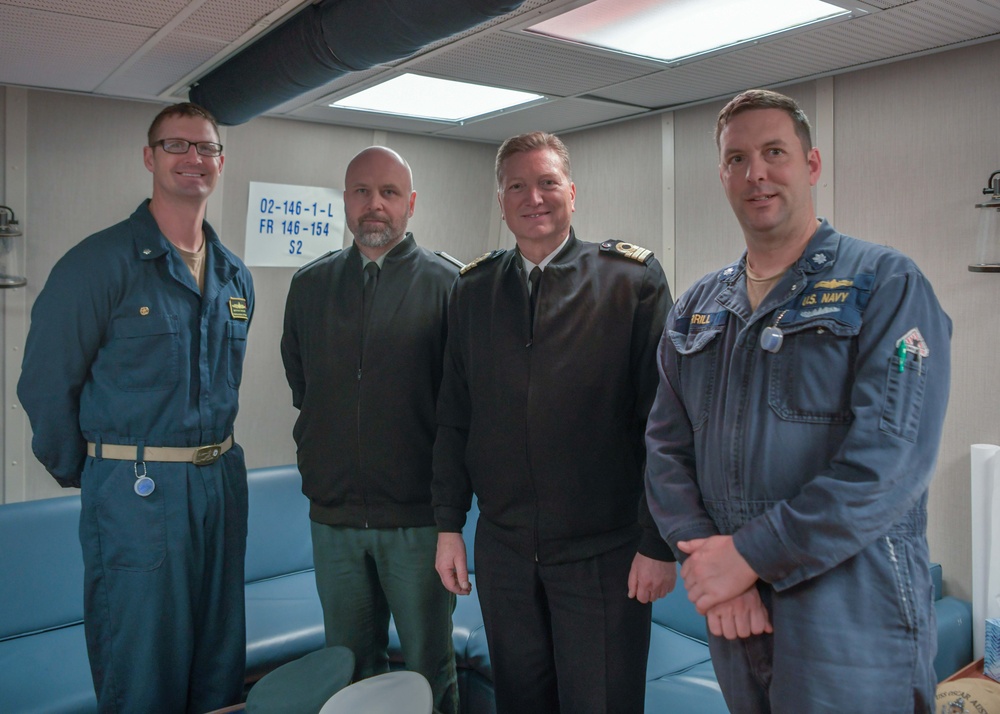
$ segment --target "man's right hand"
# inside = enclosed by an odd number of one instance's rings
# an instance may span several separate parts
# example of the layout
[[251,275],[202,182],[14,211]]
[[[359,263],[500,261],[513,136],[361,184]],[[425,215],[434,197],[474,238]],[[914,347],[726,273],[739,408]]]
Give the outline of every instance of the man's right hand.
[[757,587],[753,586],[737,597],[717,605],[710,609],[706,615],[708,627],[712,634],[730,640],[748,638],[752,636],[773,632],[768,612],[761,599]]
[[468,574],[466,548],[461,533],[443,532],[438,534],[435,568],[445,588],[456,595],[468,595],[472,592]]

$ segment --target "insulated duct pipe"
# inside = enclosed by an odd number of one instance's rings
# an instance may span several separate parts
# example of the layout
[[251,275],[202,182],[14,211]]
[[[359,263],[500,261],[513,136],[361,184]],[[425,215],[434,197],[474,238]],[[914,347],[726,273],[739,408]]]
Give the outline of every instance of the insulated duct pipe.
[[407,57],[429,44],[471,28],[487,20],[514,11],[525,0],[325,0],[305,8],[290,19],[213,70],[192,87],[189,99],[211,111],[222,125],[240,124],[306,92],[320,87],[345,74]]

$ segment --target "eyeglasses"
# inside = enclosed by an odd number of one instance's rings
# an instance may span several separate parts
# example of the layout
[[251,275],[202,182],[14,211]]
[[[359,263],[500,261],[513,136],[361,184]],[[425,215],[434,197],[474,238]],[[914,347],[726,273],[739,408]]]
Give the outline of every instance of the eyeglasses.
[[168,138],[159,140],[151,143],[150,147],[161,146],[166,153],[179,154],[186,154],[192,145],[194,145],[198,154],[203,156],[212,157],[220,157],[224,148],[221,144],[212,142],[191,142],[187,140],[174,138]]

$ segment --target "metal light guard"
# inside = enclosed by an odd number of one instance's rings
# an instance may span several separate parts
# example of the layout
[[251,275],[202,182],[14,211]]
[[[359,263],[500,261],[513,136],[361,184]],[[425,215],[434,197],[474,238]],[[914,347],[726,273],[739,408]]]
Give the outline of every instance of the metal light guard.
[[968,266],[968,270],[974,272],[1000,272],[1000,171],[995,171],[990,175],[987,186],[982,189],[983,194],[991,197],[987,202],[975,204],[977,209],[981,208],[976,258],[977,262]]
[[25,271],[25,250],[23,234],[15,217],[13,210],[6,206],[0,205],[0,289],[24,287],[27,282]]

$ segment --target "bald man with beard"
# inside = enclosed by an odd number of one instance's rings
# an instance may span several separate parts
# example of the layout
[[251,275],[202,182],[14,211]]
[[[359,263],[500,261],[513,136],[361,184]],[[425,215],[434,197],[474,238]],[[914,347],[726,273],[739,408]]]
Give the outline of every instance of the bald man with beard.
[[443,588],[435,571],[436,531],[430,491],[432,450],[435,434],[435,403],[442,375],[448,293],[458,273],[457,267],[418,245],[406,228],[417,201],[409,165],[399,154],[385,147],[368,147],[352,159],[345,174],[345,220],[355,240],[350,247],[329,254],[303,267],[293,277],[286,305],[281,351],[294,406],[301,411],[293,429],[304,492],[309,498],[316,579],[324,614],[327,646],[344,645],[356,654],[356,680],[388,671],[388,628],[390,612],[394,618],[407,668],[425,676],[433,688],[435,709],[443,714],[458,713],[458,693],[451,631],[455,596]]

